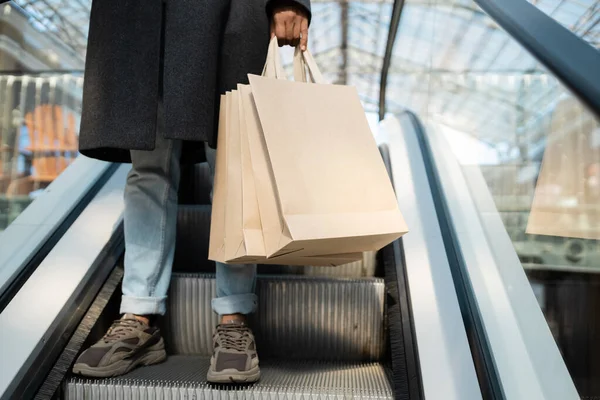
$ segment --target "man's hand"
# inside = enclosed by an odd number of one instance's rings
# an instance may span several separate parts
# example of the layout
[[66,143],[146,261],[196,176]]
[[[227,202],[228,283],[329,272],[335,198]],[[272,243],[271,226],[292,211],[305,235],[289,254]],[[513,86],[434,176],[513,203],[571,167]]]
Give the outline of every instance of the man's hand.
[[275,8],[273,12],[273,16],[271,24],[271,37],[276,36],[280,46],[288,45],[295,46],[300,45],[300,50],[305,51],[307,47],[308,37],[308,17],[306,12],[301,6],[286,6]]

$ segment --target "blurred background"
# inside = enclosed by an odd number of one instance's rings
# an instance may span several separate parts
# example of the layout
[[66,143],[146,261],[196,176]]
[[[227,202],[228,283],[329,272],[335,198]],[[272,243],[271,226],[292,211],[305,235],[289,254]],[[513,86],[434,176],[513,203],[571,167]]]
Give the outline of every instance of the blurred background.
[[[500,215],[556,341],[580,393],[600,393],[600,125],[598,119],[563,87],[561,83],[471,0],[404,0],[399,21],[392,21],[393,0],[335,1],[313,0],[313,15],[309,46],[328,82],[356,86],[375,133],[380,119],[392,117],[408,110],[416,114],[428,129],[445,135],[468,180],[473,170],[480,171],[495,202],[495,210],[479,210],[483,220],[489,211]],[[17,0],[0,5],[0,231],[5,228],[76,159],[90,4],[91,0]],[[529,1],[598,50],[600,46],[600,0],[533,0]],[[395,40],[389,58],[385,58],[391,31]],[[288,70],[291,66],[291,52],[283,53]],[[482,190],[478,182],[469,181],[474,192]],[[396,32],[389,25],[398,23]]]

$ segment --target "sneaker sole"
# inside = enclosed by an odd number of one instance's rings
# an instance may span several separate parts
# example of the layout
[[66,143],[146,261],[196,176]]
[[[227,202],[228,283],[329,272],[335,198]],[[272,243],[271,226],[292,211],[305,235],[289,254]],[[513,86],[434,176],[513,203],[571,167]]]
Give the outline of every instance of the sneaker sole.
[[123,375],[129,372],[139,366],[147,366],[157,364],[165,361],[167,357],[165,349],[161,348],[162,349],[151,349],[138,357],[138,358],[130,360],[120,360],[112,364],[100,367],[91,367],[86,364],[75,364],[73,368],[73,373],[88,377],[101,378],[105,378]]
[[239,371],[235,369],[226,369],[222,371],[216,371],[209,369],[207,376],[207,381],[211,383],[253,383],[259,380],[261,375],[259,366],[257,366],[247,371]]

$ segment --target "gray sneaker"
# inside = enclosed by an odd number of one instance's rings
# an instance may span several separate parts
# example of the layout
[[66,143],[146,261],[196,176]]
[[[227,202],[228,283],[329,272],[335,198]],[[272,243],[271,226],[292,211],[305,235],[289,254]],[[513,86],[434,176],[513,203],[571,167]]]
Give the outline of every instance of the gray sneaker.
[[164,342],[158,329],[147,325],[136,318],[131,314],[126,314],[119,320],[115,321],[103,338],[80,355],[73,368],[74,373],[90,377],[110,377],[124,374],[141,365],[151,365],[164,361],[166,357]]
[[213,337],[213,344],[214,348],[207,377],[208,381],[214,383],[250,383],[258,381],[260,378],[259,362],[256,350],[255,339],[250,329],[244,324],[222,324],[218,325]]

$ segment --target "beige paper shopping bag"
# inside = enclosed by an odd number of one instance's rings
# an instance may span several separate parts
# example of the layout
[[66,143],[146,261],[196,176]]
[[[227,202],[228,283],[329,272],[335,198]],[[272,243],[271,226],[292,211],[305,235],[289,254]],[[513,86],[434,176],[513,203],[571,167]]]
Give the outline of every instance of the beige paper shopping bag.
[[[260,140],[260,128],[252,98],[251,88],[246,85],[238,85],[238,91],[240,98],[240,114],[244,116],[240,125],[243,172],[242,177],[243,218],[243,239],[248,250],[252,248],[253,252],[247,251],[252,256],[242,259],[247,262],[253,261],[264,264],[334,266],[356,261],[362,258],[362,252],[352,252],[344,254],[337,254],[297,256],[293,253],[272,259],[267,259],[259,204],[263,203],[263,207],[277,207],[277,202],[274,184],[266,156],[266,152]],[[268,218],[278,217],[272,213],[267,215],[268,225],[273,225],[273,221]],[[257,179],[263,190],[257,191],[255,183]],[[261,256],[257,257],[260,251]]]
[[239,101],[240,131],[241,162],[242,172],[242,183],[241,187],[242,203],[242,232],[247,254],[255,257],[266,258],[266,252],[265,248],[255,185],[247,133],[247,125],[243,100],[244,92],[250,87],[246,85],[238,85]]
[[243,226],[243,213],[244,209],[242,181],[243,170],[241,136],[241,127],[245,124],[241,120],[240,109],[239,92],[235,90],[228,94],[230,100],[227,118],[226,148],[227,158],[226,165],[227,187],[227,196],[225,200],[225,261],[232,263],[252,262],[265,255],[264,245],[251,240],[245,240]]
[[[252,156],[262,146],[265,150],[272,182],[264,175],[264,170],[253,163],[267,257],[274,259],[285,254],[305,256],[378,250],[408,231],[399,209],[393,189],[355,88],[342,86],[295,82],[249,75],[256,120],[261,121],[257,131],[248,128]],[[309,53],[305,52],[305,60],[311,77],[319,82],[322,78]],[[275,192],[275,204],[264,201],[260,193]]]

